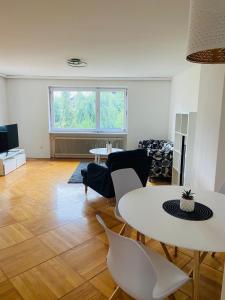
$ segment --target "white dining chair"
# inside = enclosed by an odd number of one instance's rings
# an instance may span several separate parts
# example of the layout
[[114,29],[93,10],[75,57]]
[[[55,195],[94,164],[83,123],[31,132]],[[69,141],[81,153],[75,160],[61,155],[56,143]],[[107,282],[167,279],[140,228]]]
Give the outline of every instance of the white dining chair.
[[[118,207],[120,199],[127,193],[133,190],[143,187],[142,182],[133,168],[127,168],[123,169],[119,169],[115,171],[112,172],[111,175],[115,192],[116,203],[115,210],[115,217],[119,220],[124,223],[124,224],[119,234],[123,234],[125,230],[126,226],[126,222],[125,221],[120,214]],[[137,233],[137,240],[142,239],[143,243],[144,241],[144,236],[138,232]]]
[[[221,186],[218,192],[225,195],[225,180],[222,186]],[[212,251],[212,255],[210,256],[215,257],[215,254],[217,253],[213,252]]]
[[158,300],[166,298],[168,295],[170,299],[175,299],[172,294],[190,279],[182,270],[181,270],[162,256],[148,248],[140,242],[131,239],[120,235],[107,228],[101,217],[98,214],[96,217],[98,221],[104,228],[109,241],[109,249],[107,257],[107,266],[113,278],[118,286],[110,298],[110,300],[117,299],[121,289],[122,290],[135,299],[140,300]]

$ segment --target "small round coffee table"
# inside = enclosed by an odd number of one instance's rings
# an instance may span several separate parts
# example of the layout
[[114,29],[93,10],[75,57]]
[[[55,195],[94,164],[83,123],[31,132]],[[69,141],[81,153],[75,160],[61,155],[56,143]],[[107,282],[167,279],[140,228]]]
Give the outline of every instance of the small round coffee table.
[[123,149],[116,148],[112,148],[111,152],[108,152],[106,148],[96,148],[89,150],[90,153],[95,155],[95,163],[98,163],[99,165],[100,161],[100,157],[103,156],[107,156],[111,153],[124,151],[123,150]]

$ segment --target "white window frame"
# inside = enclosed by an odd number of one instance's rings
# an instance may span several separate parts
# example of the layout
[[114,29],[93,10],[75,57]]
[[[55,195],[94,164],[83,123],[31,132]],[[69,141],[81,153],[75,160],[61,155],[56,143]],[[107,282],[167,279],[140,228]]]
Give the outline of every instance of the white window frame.
[[[49,89],[49,129],[50,133],[67,133],[65,132],[72,133],[97,133],[95,134],[104,133],[119,133],[127,133],[128,131],[128,92],[127,88],[121,88],[112,87],[114,88],[106,87],[108,88],[104,87],[103,88],[99,87],[60,87],[50,86]],[[53,92],[58,90],[59,91],[91,91],[96,93],[96,128],[92,129],[86,129],[66,128],[54,128],[54,123],[53,100]],[[102,91],[123,91],[125,95],[125,100],[124,98],[125,103],[124,118],[124,122],[123,129],[101,129],[100,126],[100,92]]]

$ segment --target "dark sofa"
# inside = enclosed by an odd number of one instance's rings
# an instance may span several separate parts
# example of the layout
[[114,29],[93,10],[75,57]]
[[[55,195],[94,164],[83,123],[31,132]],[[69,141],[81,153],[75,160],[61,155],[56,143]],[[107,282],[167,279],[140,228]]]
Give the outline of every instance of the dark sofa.
[[80,170],[83,177],[83,182],[86,187],[88,186],[106,198],[110,198],[115,196],[115,194],[111,177],[111,172],[119,169],[128,168],[133,168],[136,172],[140,179],[144,187],[146,184],[148,179],[149,169],[149,164],[150,162],[147,156],[147,151],[144,149],[136,149],[138,150],[133,150],[113,153],[109,154],[108,158],[105,164],[105,166],[94,163],[90,163],[86,169]]

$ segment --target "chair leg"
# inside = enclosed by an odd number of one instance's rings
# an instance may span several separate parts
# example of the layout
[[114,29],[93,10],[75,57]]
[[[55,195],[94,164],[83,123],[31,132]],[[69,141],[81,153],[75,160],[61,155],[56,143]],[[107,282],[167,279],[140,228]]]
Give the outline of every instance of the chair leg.
[[109,300],[114,300],[118,299],[119,293],[120,295],[121,290],[119,286],[117,286],[117,287],[114,291],[112,295],[110,296]]
[[167,248],[165,244],[161,242],[160,243],[167,258],[170,262],[174,262],[173,261]]
[[87,194],[88,188],[87,184],[86,186],[85,184],[85,194]]
[[178,247],[175,246],[174,251],[174,257],[176,258],[178,255]]
[[215,254],[217,253],[213,252],[212,252],[211,256],[214,257],[215,257]]
[[119,235],[123,235],[125,231],[127,223],[126,225],[126,223],[124,224],[123,225],[119,233]]

